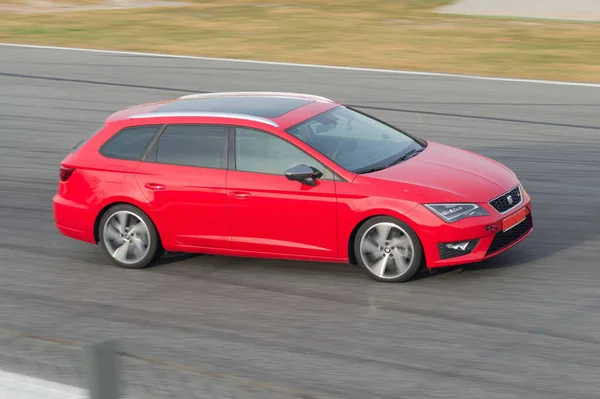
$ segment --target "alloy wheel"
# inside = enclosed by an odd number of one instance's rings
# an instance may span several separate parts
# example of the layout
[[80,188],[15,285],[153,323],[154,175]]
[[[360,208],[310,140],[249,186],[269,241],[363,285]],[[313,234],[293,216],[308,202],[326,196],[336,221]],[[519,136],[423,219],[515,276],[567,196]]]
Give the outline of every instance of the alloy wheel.
[[134,264],[141,261],[149,253],[151,241],[149,229],[145,222],[139,216],[132,212],[124,210],[119,210],[106,219],[103,229],[103,239],[105,247],[111,256],[116,260],[124,264]]
[[396,279],[407,273],[410,269],[414,260],[415,251],[413,242],[411,238],[405,230],[396,224],[389,222],[381,222],[373,225],[362,236],[359,247],[361,259],[368,270],[374,275],[382,279]]

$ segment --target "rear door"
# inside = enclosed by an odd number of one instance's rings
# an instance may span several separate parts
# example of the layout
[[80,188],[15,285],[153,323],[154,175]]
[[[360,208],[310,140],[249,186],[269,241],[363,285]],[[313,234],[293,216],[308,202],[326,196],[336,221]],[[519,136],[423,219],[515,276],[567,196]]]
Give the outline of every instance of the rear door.
[[[297,255],[304,257],[332,258],[337,256],[336,199],[334,174],[314,158],[291,143],[270,133],[254,129],[236,128],[232,161],[227,179],[227,188],[233,249],[266,253]],[[314,186],[288,180],[284,174],[287,169],[302,164],[315,167],[325,174]]]
[[137,179],[140,187],[164,228],[164,235],[178,246],[220,248],[229,248],[229,230],[227,220],[227,195],[225,189],[227,170],[226,158],[229,127],[221,125],[195,124],[171,124],[167,126],[136,171]]

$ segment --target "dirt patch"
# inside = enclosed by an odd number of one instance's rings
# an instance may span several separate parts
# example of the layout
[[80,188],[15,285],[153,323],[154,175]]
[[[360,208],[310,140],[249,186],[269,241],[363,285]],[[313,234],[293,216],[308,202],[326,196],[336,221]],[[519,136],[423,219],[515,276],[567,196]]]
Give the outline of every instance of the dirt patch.
[[439,12],[444,13],[504,17],[533,18],[564,20],[595,21],[600,21],[600,0],[457,0],[453,4],[439,8]]

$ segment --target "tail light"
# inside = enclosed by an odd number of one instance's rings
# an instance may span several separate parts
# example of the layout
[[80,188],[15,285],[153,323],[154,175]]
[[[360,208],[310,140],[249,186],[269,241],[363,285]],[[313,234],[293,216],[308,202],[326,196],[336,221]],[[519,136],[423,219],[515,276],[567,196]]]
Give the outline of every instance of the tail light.
[[62,182],[66,182],[68,180],[75,170],[75,169],[63,166],[61,166],[60,169],[59,173],[60,179]]

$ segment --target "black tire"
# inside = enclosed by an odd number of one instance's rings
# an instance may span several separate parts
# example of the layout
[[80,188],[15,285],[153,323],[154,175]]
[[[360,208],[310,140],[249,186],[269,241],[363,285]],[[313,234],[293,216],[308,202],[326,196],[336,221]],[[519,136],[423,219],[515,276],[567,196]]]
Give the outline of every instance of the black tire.
[[[377,216],[366,221],[358,230],[354,240],[353,247],[355,256],[358,264],[366,273],[372,279],[379,282],[401,283],[410,280],[419,270],[423,268],[425,259],[421,243],[416,233],[412,228],[402,221],[392,217],[386,216]],[[409,263],[408,269],[404,272],[396,276],[388,277],[386,276],[382,277],[374,273],[368,266],[361,251],[361,243],[366,234],[373,231],[374,226],[382,224],[383,223],[391,224],[394,229],[407,235],[412,245],[412,259]],[[393,256],[393,252],[389,255]]]
[[[108,209],[102,217],[98,225],[98,231],[99,243],[106,256],[116,265],[122,268],[131,269],[140,269],[149,266],[160,258],[165,253],[155,226],[151,219],[142,211],[137,207],[127,204],[117,204]],[[143,257],[137,261],[133,262],[123,262],[115,258],[107,246],[104,233],[106,222],[118,213],[124,214],[126,212],[130,218],[133,215],[142,220],[147,229],[149,240],[147,247],[147,251]]]

